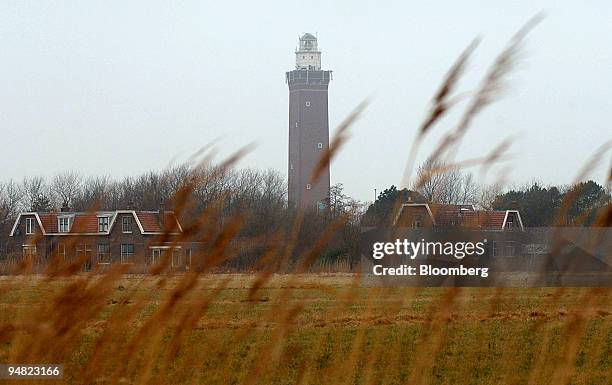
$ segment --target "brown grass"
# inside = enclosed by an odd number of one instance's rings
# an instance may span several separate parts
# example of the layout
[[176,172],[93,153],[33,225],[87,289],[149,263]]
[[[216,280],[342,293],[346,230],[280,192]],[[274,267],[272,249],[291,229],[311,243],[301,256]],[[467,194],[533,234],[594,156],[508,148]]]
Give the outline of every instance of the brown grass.
[[[560,294],[557,289],[366,288],[355,286],[354,274],[274,275],[259,290],[255,299],[248,296],[257,275],[198,275],[191,291],[178,299],[177,293],[186,293],[185,281],[191,282],[191,276],[170,277],[88,276],[63,277],[50,281],[41,276],[0,278],[0,288],[11,287],[10,294],[4,294],[0,303],[1,343],[0,362],[53,362],[66,364],[66,383],[145,383],[149,384],[192,383],[220,384],[237,383],[265,384],[284,383],[324,384],[335,383],[381,384],[420,383],[460,384],[464,383],[487,384],[504,379],[503,383],[555,384],[568,382],[604,384],[610,369],[610,340],[612,336],[611,291],[601,289],[566,289]],[[64,304],[47,302],[50,297],[61,298]],[[69,316],[66,308],[77,312]]]

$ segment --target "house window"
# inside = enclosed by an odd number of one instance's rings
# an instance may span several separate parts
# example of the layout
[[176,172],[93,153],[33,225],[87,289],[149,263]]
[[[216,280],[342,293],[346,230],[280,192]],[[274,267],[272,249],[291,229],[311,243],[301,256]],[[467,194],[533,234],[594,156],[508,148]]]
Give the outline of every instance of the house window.
[[66,248],[65,244],[59,243],[61,244],[57,244],[56,248],[57,254],[59,257],[66,258]]
[[290,166],[290,170],[293,170],[294,168],[293,164],[291,162]]
[[514,216],[510,216],[510,214],[507,219],[506,226],[507,229],[513,229],[515,227],[514,220]]
[[306,189],[309,190],[311,189],[311,184],[306,184]]
[[179,267],[183,265],[183,257],[180,252],[180,250],[174,249],[172,255],[172,267]]
[[192,250],[191,248],[187,248],[186,250],[185,248],[185,264],[187,267],[191,266],[192,258]]
[[121,244],[121,263],[124,264],[133,263],[134,245],[135,244]]
[[492,242],[492,256],[495,257],[500,256],[500,252],[501,252],[499,244],[499,242],[494,242],[496,241]]
[[306,101],[305,103],[306,107],[310,107],[311,106],[311,102],[310,101]]
[[506,244],[506,256],[513,257],[516,255],[516,242],[512,241],[508,241]]
[[423,222],[422,224],[423,219],[422,215],[416,215],[413,219],[412,224],[412,228],[415,229],[419,229],[423,227]]
[[153,248],[152,251],[152,255],[151,264],[154,264],[152,265],[159,263],[161,259],[162,258],[166,255],[165,250],[160,248]]
[[125,233],[132,233],[132,218],[129,216],[124,216],[122,219],[122,232]]
[[36,256],[37,252],[37,250],[36,245],[23,245],[23,255],[25,258],[34,257]]
[[109,218],[105,216],[103,217],[98,217],[98,232],[107,232],[109,228]]
[[322,149],[323,147],[323,145],[320,141],[317,145],[318,150],[319,149]]
[[26,229],[25,231],[27,236],[28,235],[34,234],[35,227],[34,224],[34,218],[26,218],[26,223],[25,221],[26,227],[25,225]]
[[78,244],[76,247],[76,255],[78,259],[84,258],[88,259],[90,258],[92,254],[92,250],[91,245],[87,244]]
[[297,121],[295,124],[296,129],[298,127],[299,125],[299,124]]
[[58,217],[59,223],[59,232],[62,233],[66,233],[70,231],[70,218],[68,217],[60,217],[59,219]]
[[98,263],[101,264],[111,264],[110,244],[98,244],[97,247],[97,253]]
[[160,258],[161,258],[161,250],[159,249],[152,249],[152,258],[151,263],[154,264],[158,263]]

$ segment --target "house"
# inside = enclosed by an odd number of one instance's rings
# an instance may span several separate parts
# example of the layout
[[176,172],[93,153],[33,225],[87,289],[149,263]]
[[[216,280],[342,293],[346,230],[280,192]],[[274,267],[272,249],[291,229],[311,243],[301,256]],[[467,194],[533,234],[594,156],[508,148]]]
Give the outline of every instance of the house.
[[518,210],[476,210],[473,205],[442,204],[428,203],[406,203],[401,206],[393,222],[393,226],[398,227],[412,227],[413,229],[424,228],[438,228],[451,229],[455,228],[470,229],[490,231],[524,231],[524,227]]
[[183,240],[183,229],[173,211],[166,211],[161,204],[159,211],[146,211],[124,210],[86,212],[72,212],[65,207],[59,212],[23,212],[18,215],[10,233],[15,248],[25,257],[36,257],[36,260],[46,260],[54,256],[69,260],[85,260],[84,268],[89,269],[97,265],[128,264],[153,265],[171,252],[171,267],[179,269],[189,268],[196,243]]
[[397,229],[416,230],[420,233],[428,232],[433,238],[448,239],[453,237],[457,239],[478,238],[487,239],[487,254],[492,257],[512,257],[524,254],[524,247],[528,241],[519,210],[478,210],[471,204],[406,203],[404,203],[400,208],[393,221],[393,227]]

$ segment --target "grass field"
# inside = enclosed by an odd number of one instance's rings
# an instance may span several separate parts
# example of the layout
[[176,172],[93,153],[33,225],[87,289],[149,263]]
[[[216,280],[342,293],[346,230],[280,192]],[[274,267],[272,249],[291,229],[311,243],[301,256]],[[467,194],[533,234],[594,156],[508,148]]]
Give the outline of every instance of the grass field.
[[456,288],[360,288],[354,275],[295,275],[291,276],[213,275],[194,277],[187,290],[187,277],[85,276],[49,279],[29,276],[0,277],[0,363],[65,363],[65,383],[222,384],[612,384],[612,291],[608,289],[570,289],[542,288],[532,289]]

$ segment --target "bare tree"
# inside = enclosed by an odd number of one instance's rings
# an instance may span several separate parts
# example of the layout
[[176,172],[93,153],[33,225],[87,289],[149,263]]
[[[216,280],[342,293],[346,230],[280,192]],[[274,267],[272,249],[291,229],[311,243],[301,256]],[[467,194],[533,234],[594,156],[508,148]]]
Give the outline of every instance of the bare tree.
[[421,165],[417,171],[417,182],[413,188],[420,193],[430,202],[448,204],[473,204],[477,202],[478,198],[478,186],[471,173],[464,174],[459,170],[453,167],[450,167],[438,160],[434,161],[428,160]]
[[486,210],[493,210],[493,204],[496,198],[503,193],[503,185],[499,183],[495,183],[490,185],[481,187],[477,203],[480,207]]
[[74,203],[74,209],[81,211],[85,211],[93,209],[104,209],[108,208],[106,193],[111,182],[110,178],[106,176],[101,176],[97,177],[92,177],[87,179],[82,185],[81,193]]
[[479,186],[475,181],[472,173],[468,173],[463,175],[460,193],[457,203],[464,204],[475,204],[478,202],[479,192]]
[[61,200],[60,204],[69,206],[74,203],[75,198],[79,195],[81,191],[82,179],[80,175],[73,171],[66,172],[55,175],[52,180],[51,185],[52,190],[55,194]]
[[20,203],[23,198],[23,191],[18,184],[11,180],[5,183],[0,183],[0,226],[2,226],[18,215]]
[[440,203],[455,203],[459,201],[461,197],[461,193],[463,182],[463,175],[456,169],[447,167],[443,162],[436,160],[429,160],[420,165],[417,171],[417,181],[414,189],[423,195],[429,202]]
[[24,178],[22,185],[23,194],[24,198],[22,204],[22,208],[26,211],[33,211],[46,210],[52,208],[52,192],[47,183],[43,177],[33,177],[29,178]]

